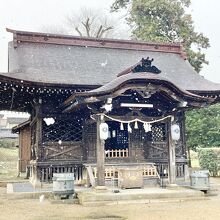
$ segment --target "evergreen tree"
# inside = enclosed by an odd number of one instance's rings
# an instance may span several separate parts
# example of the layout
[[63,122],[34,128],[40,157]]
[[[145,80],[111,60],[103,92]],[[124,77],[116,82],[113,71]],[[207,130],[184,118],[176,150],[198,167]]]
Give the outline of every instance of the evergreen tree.
[[187,146],[194,150],[198,147],[220,147],[220,104],[216,104],[207,108],[204,108],[197,110],[188,111],[186,114],[186,121],[187,141]]
[[[201,70],[203,65],[208,63],[205,58],[205,55],[202,50],[209,47],[209,39],[201,33],[196,32],[194,26],[191,15],[186,13],[191,3],[191,0],[115,0],[111,8],[115,12],[123,8],[127,10],[127,20],[132,29],[132,37],[136,39],[155,42],[164,42],[173,43],[180,42],[185,49],[189,61],[197,72]],[[198,147],[211,147],[215,146],[220,147],[220,104],[199,110],[197,109],[193,110],[186,113],[187,146],[195,150]]]
[[209,39],[202,34],[195,31],[191,15],[186,13],[187,8],[190,6],[190,0],[116,0],[112,6],[112,11],[117,11],[122,8],[127,8],[128,12],[127,19],[128,22],[131,26],[133,31],[132,33],[132,37],[141,40],[157,42],[169,42],[174,43],[178,42],[182,43],[186,53],[187,53],[188,59],[191,64],[198,73],[202,69],[202,64],[208,64],[205,58],[205,54],[201,50],[209,47]]

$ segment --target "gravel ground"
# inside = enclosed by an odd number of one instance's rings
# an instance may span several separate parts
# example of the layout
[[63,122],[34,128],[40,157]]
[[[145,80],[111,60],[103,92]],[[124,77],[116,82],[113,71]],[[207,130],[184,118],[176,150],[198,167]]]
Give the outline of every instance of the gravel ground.
[[66,220],[85,220],[89,219],[110,220],[119,220],[123,219],[134,220],[160,220],[158,219],[169,220],[216,220],[220,219],[220,178],[218,179],[211,179],[212,186],[216,188],[219,195],[208,197],[208,200],[185,201],[180,203],[170,202],[158,202],[147,204],[132,204],[108,206],[92,207],[85,207],[74,204],[51,204],[51,202],[47,200],[41,203],[36,199],[10,200],[6,199],[6,188],[0,188],[0,220]]

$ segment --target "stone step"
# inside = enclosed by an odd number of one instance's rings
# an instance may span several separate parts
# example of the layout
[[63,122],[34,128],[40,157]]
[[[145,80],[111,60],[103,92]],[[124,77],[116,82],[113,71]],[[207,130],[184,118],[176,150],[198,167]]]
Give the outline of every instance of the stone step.
[[93,191],[89,192],[81,192],[77,193],[77,196],[79,200],[80,204],[94,203],[99,202],[112,203],[110,202],[116,203],[120,201],[145,200],[152,200],[159,199],[157,200],[170,199],[176,199],[178,200],[190,198],[190,199],[197,198],[203,198],[205,197],[203,192],[194,190],[184,189],[171,190],[165,189],[164,191],[160,189],[159,188],[157,193],[157,189],[153,189],[153,191],[142,189],[144,190],[130,190],[122,190],[118,193],[114,193],[110,191],[103,193],[97,193]]
[[92,202],[84,201],[82,205],[85,206],[93,207],[102,206],[118,205],[135,204],[143,204],[160,203],[178,203],[190,201],[208,200],[210,199],[207,197],[189,197],[187,198],[173,198],[155,199],[146,199],[132,200],[128,200],[110,201],[98,201]]

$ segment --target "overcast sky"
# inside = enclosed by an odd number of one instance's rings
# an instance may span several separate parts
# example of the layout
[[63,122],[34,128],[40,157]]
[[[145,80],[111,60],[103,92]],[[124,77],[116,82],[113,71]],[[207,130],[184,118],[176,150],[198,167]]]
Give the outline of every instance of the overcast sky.
[[[11,38],[13,36],[5,31],[6,27],[19,30],[36,31],[41,31],[43,26],[47,26],[61,25],[66,15],[72,12],[77,14],[82,7],[87,7],[98,8],[108,10],[111,4],[115,0],[39,0],[0,0],[0,13],[1,17],[0,22],[0,72],[7,72],[7,43]],[[206,52],[209,65],[204,67],[202,74],[209,80],[220,83],[220,53],[219,55],[220,47],[220,31],[219,27],[220,17],[220,0],[192,0],[192,6],[190,11],[192,14],[195,24],[196,30],[204,33],[210,40],[211,47]]]

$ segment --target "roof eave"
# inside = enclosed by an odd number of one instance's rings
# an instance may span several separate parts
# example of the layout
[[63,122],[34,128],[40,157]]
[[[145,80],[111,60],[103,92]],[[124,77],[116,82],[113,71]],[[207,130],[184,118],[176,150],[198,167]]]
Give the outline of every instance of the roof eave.
[[27,80],[13,77],[9,76],[5,76],[9,74],[7,73],[0,73],[0,82],[13,83],[13,82],[16,83],[29,86],[31,85],[33,86],[46,87],[51,88],[49,87],[66,88],[86,88],[95,89],[101,86],[102,85],[81,84],[70,84],[62,83],[44,82],[35,81]]
[[12,133],[17,133],[23,128],[27,126],[29,126],[30,122],[30,119],[26,121],[19,124],[20,125],[15,126],[11,129],[12,131]]

